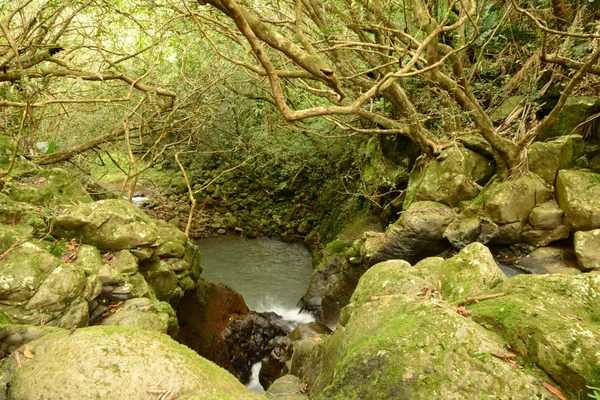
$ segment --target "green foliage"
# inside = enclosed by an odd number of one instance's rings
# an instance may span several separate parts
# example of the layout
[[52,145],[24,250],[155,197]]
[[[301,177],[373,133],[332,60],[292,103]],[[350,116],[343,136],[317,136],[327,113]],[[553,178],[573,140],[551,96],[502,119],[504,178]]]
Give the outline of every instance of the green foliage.
[[600,400],[600,387],[585,386],[588,388],[592,390],[593,390],[593,392],[592,394],[588,394],[589,397],[598,400]]

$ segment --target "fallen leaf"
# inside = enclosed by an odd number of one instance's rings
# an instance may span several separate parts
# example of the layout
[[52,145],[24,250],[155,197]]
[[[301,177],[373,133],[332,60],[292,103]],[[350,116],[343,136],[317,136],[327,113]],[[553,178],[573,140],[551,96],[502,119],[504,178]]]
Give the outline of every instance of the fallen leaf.
[[30,349],[29,349],[28,345],[25,345],[23,352],[24,356],[28,358],[28,359],[32,359],[34,356]]
[[561,400],[567,400],[565,396],[556,388],[545,382],[542,382],[541,385],[557,397]]
[[319,337],[315,337],[314,340],[316,343],[320,343],[324,342],[324,339]]

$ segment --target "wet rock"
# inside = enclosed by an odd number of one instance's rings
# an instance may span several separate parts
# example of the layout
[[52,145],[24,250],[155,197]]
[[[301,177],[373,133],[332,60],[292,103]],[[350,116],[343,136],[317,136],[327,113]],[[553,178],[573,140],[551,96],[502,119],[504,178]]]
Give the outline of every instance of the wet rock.
[[272,339],[267,345],[264,350],[265,355],[262,360],[262,364],[259,374],[259,381],[262,387],[267,389],[280,377],[289,371],[289,367],[288,365],[293,353],[294,346],[292,340],[286,336],[280,336]]
[[55,168],[53,169],[39,169],[27,172],[15,177],[4,185],[2,192],[6,194],[12,199],[18,202],[22,202],[40,206],[47,204],[71,204],[71,202],[84,203],[91,203],[92,199],[78,180],[72,178],[68,172],[62,169]]
[[485,157],[465,148],[449,148],[441,153],[434,161],[428,162],[423,159],[419,159],[411,173],[406,194],[406,199],[403,206],[405,210],[415,201],[432,201],[444,204],[451,207],[458,205],[461,201],[470,200],[476,197],[479,193],[478,187],[486,184],[493,174],[495,169],[493,162]]
[[600,270],[600,229],[596,229],[591,231],[580,231],[575,233],[574,238],[574,246],[579,266],[582,271]]
[[584,152],[584,143],[581,135],[571,135],[562,137],[546,142],[536,142],[531,145],[528,151],[528,160],[529,170],[542,178],[550,185],[554,186],[558,171],[564,169],[569,169],[575,166],[578,158],[582,156]]
[[598,351],[600,347],[600,334],[598,327],[600,312],[597,303],[600,296],[600,274],[583,274],[572,276],[553,274],[545,275],[518,275],[504,282],[494,289],[494,292],[503,292],[509,295],[483,301],[469,306],[473,320],[491,328],[500,333],[516,354],[523,358],[523,362],[532,365],[536,365],[544,371],[559,385],[574,398],[584,398],[589,392],[585,385],[598,386],[600,382],[600,365]]
[[600,228],[600,174],[588,172],[569,170],[559,171],[556,186],[556,194],[559,206],[565,212],[564,222],[572,232],[581,231],[585,231]]
[[399,219],[386,230],[384,243],[375,253],[370,261],[372,264],[391,259],[402,259],[412,263],[424,257],[431,256],[439,253],[448,247],[448,242],[443,236],[444,232],[452,220],[456,217],[456,213],[449,207],[439,203],[424,201],[414,203],[402,213]]
[[309,338],[313,338],[321,335],[325,336],[331,334],[332,330],[326,326],[317,322],[310,322],[312,323],[301,324],[286,336],[276,337],[269,341],[264,351],[265,355],[262,360],[262,364],[259,375],[259,381],[263,388],[268,388],[279,378],[289,372],[290,362],[293,354],[295,342]]
[[532,274],[539,274],[560,273],[566,275],[580,274],[580,271],[577,267],[577,262],[574,251],[570,248],[564,247],[541,247],[528,254],[516,262],[516,266],[522,270]]
[[257,313],[251,312],[244,316],[232,319],[223,332],[222,336],[227,346],[230,357],[230,371],[243,382],[247,382],[250,378],[252,365],[257,362],[262,360],[268,344],[270,340],[277,336],[283,336],[287,333],[280,326],[271,322],[268,317]]
[[176,310],[180,328],[176,340],[188,346],[204,357],[225,368],[230,365],[230,356],[227,345],[222,336],[230,320],[241,315],[246,315],[249,311],[242,296],[227,286],[206,280],[200,279],[194,291],[186,293],[177,306]]
[[15,400],[25,399],[32,400],[55,398],[78,400],[104,398],[134,399],[147,398],[150,390],[157,390],[164,394],[176,394],[182,398],[195,398],[221,400],[226,398],[247,399],[262,398],[251,393],[230,374],[163,334],[126,327],[106,326],[97,326],[77,330],[71,334],[67,331],[51,333],[29,343],[29,348],[34,357],[24,364],[9,381],[8,397]]

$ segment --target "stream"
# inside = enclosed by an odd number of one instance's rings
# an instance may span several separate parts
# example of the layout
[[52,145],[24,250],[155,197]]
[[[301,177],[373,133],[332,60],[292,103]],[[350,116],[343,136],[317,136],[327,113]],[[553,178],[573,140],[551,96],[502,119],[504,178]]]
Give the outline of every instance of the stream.
[[[201,251],[202,257],[203,278],[225,284],[231,287],[243,296],[249,308],[257,312],[272,311],[282,316],[291,328],[301,323],[313,322],[314,318],[309,313],[299,313],[299,309],[296,305],[305,292],[310,282],[312,270],[312,259],[309,251],[300,244],[292,244],[266,238],[248,239],[236,236],[219,236],[213,238],[201,239],[196,242]],[[264,392],[258,381],[258,373],[260,369],[260,363],[253,365],[251,381],[247,385],[255,394]]]

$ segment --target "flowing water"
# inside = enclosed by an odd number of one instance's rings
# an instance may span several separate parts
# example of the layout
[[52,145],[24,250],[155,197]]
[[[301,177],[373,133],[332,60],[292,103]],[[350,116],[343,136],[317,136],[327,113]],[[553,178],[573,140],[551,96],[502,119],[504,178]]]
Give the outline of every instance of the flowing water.
[[[203,278],[225,284],[231,287],[243,296],[249,308],[258,312],[273,311],[280,315],[291,329],[300,323],[315,321],[311,314],[298,312],[297,302],[304,294],[310,282],[312,267],[311,255],[302,245],[285,243],[280,241],[265,238],[247,239],[235,236],[220,236],[215,238],[201,239],[196,242],[201,250],[202,258]],[[264,392],[258,381],[258,373],[260,369],[260,363],[253,365],[251,381],[247,385],[253,392],[260,393]]]

